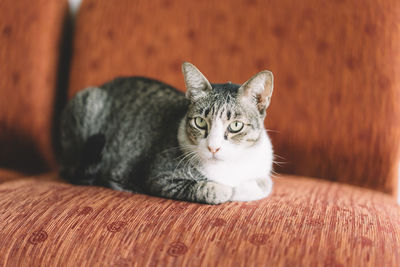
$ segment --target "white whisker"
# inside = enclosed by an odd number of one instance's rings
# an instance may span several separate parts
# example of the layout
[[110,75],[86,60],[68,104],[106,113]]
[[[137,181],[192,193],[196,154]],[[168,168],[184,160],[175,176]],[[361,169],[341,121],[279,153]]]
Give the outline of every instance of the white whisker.
[[275,157],[285,160],[285,158],[276,154],[273,155],[274,159]]
[[280,133],[280,131],[276,130],[269,129],[265,129],[267,133],[268,132]]

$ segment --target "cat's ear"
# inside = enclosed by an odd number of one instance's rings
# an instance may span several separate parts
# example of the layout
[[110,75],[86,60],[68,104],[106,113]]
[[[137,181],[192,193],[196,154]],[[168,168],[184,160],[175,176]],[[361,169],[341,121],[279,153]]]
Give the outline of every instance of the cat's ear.
[[186,96],[188,99],[195,100],[207,95],[208,92],[212,90],[211,84],[208,81],[202,73],[192,64],[188,62],[184,62],[182,65],[182,70],[184,77],[185,82],[187,91],[186,92]]
[[265,111],[269,105],[273,90],[273,76],[272,72],[266,70],[258,73],[251,78],[240,87],[238,93],[239,93],[239,97],[245,101],[249,101],[255,104],[262,115]]

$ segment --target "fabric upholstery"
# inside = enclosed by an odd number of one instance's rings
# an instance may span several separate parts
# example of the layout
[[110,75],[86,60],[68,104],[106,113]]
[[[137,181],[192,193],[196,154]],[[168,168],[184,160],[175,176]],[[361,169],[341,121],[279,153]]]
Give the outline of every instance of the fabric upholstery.
[[268,199],[247,203],[237,202],[214,206],[188,203],[94,187],[80,187],[52,181],[49,175],[39,181],[34,178],[0,184],[0,266],[199,266],[309,266],[400,266],[400,209],[390,197],[382,193],[329,182],[298,177],[285,176],[274,178],[275,190]]
[[[27,177],[25,172],[38,172],[55,165],[52,152],[51,134],[54,113],[55,83],[57,76],[60,37],[66,4],[66,0],[0,1],[0,266],[378,266],[400,266],[400,208],[389,195],[367,189],[305,177],[283,175],[274,178],[275,187],[271,196],[263,200],[245,203],[237,202],[214,206],[183,202],[95,187],[82,187],[66,184],[54,173]],[[145,0],[88,0],[83,3],[76,27],[71,83],[69,96],[86,86],[100,84],[119,75],[143,75],[161,79],[183,90],[180,64],[185,60],[194,62],[212,82],[243,82],[258,71],[268,68],[275,73],[276,87],[266,123],[281,163],[276,168],[280,171],[303,174],[365,186],[391,193],[395,191],[395,168],[398,160],[399,120],[399,71],[400,57],[399,34],[400,2],[395,0],[379,1],[355,1],[223,0],[219,1]]]
[[248,0],[198,1],[172,0],[120,0],[117,4],[107,0],[88,0],[83,2],[77,21],[71,75],[70,96],[88,85],[98,85],[117,76],[142,75],[157,78],[185,90],[179,65],[184,61],[193,62],[212,82],[231,82],[242,83],[258,71],[269,68],[275,75],[275,87],[266,122],[273,140],[279,164],[275,168],[280,172],[293,173],[360,185],[394,194],[398,178],[399,146],[395,145],[400,137],[400,71],[400,0],[338,1]]
[[0,167],[6,167],[28,172],[38,172],[47,169],[49,165],[54,164],[52,153],[51,131],[59,53],[59,44],[64,16],[67,11],[67,0],[38,0],[33,2],[29,0],[18,1],[10,0],[1,0],[0,5],[0,135]]
[[1,183],[16,179],[17,178],[22,178],[27,177],[24,174],[17,171],[6,169],[0,169],[0,183]]

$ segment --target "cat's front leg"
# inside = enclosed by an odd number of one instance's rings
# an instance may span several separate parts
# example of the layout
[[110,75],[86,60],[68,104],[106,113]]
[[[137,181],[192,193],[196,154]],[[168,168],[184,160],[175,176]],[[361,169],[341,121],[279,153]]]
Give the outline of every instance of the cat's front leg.
[[247,181],[235,187],[234,186],[233,192],[232,201],[249,201],[258,200],[266,197],[271,193],[272,189],[273,183],[270,177],[266,177],[268,178],[261,178],[253,180]]
[[193,202],[209,204],[220,204],[231,200],[233,193],[233,187],[210,181],[180,178],[176,177],[176,174],[172,172],[171,173],[167,172],[157,176],[156,178],[150,180],[148,184],[148,189],[150,193],[157,196]]
[[[189,196],[188,200],[198,202],[209,204],[219,204],[227,202],[231,200],[233,193],[233,187],[210,181],[203,180],[201,181],[197,181],[191,189],[192,193],[187,196]],[[183,192],[184,196],[187,192]]]

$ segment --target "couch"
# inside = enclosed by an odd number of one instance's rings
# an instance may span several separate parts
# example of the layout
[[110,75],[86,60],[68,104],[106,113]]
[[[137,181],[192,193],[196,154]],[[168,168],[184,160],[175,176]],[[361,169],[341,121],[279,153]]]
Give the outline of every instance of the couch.
[[[75,21],[71,21],[66,0],[2,0],[0,7],[0,266],[400,266],[400,208],[397,203],[400,148],[400,2],[396,0],[379,1],[255,0],[188,1],[180,0],[84,0]],[[267,112],[266,125],[272,140],[276,156],[273,193],[266,199],[250,202],[233,202],[215,206],[184,202],[102,188],[70,185],[57,175],[58,127],[60,113],[67,100],[84,87],[101,84],[115,77],[136,75],[154,77],[184,90],[180,66],[183,61],[194,62],[212,82],[243,82],[255,72],[265,69],[273,70],[276,82],[271,104]]]

